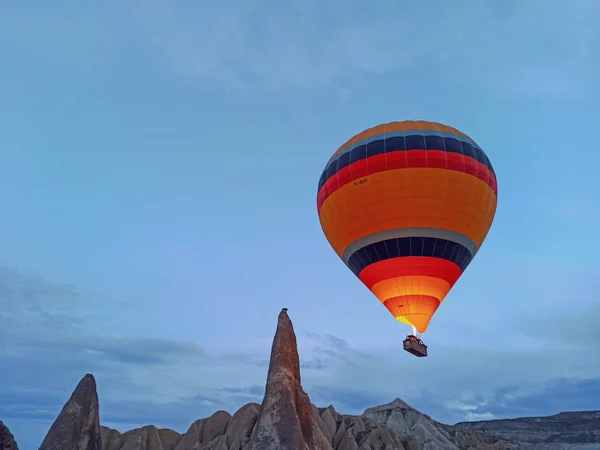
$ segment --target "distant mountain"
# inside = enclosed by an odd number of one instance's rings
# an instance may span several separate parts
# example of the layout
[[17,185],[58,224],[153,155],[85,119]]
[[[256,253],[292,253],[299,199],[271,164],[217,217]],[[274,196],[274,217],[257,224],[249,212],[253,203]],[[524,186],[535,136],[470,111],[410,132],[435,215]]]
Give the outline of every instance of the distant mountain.
[[[285,308],[280,314],[272,349],[264,399],[261,405],[253,403],[245,405],[232,416],[226,411],[217,411],[211,417],[194,422],[183,436],[172,430],[147,426],[124,433],[99,425],[99,404],[94,377],[88,374],[82,379],[45,438],[39,450],[497,450],[568,450],[600,450],[600,412],[564,413],[552,417],[480,422],[466,422],[451,426],[442,424],[421,413],[398,398],[388,404],[368,409],[360,416],[338,414],[333,407],[316,408],[301,387],[300,368],[296,337]],[[0,447],[5,450],[12,447]]]
[[544,417],[530,417],[510,419],[457,423],[455,427],[467,430],[473,430],[512,440],[533,443],[557,443],[580,444],[596,444],[596,447],[588,446],[586,448],[600,448],[600,411],[587,411],[585,412],[563,412],[556,415]]

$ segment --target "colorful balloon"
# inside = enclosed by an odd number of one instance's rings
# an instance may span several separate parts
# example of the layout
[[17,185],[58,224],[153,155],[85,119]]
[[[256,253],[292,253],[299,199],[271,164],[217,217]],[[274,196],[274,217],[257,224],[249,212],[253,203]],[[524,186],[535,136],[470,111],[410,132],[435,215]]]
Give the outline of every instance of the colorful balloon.
[[493,168],[485,152],[467,135],[449,126],[427,121],[404,121],[378,125],[354,136],[337,150],[327,164],[319,180],[317,203],[319,218],[324,234],[336,253],[397,320],[413,326],[423,334],[437,309],[482,245],[494,218],[497,202],[497,179]]

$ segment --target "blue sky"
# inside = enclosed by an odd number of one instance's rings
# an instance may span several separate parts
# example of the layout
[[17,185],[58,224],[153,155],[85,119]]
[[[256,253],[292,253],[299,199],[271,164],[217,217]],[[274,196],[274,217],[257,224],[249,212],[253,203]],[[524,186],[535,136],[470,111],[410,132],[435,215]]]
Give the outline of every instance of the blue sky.
[[[92,9],[76,1],[3,2],[0,8],[0,203],[4,212],[0,233],[0,415],[25,450],[35,449],[81,376],[91,371],[98,381],[102,422],[121,431],[150,423],[184,432],[195,419],[261,399],[277,314],[287,306],[298,336],[304,386],[314,403],[352,414],[399,397],[436,419],[450,423],[470,419],[551,414],[565,410],[600,409],[599,290],[597,267],[600,190],[597,179],[600,110],[599,3],[593,0],[557,1],[418,2],[334,0],[141,2],[106,1]],[[482,250],[436,314],[425,336],[432,356],[421,361],[400,350],[406,328],[395,322],[337,257],[321,233],[315,208],[317,181],[329,156],[352,135],[379,122],[421,118],[446,123],[471,135],[491,158],[500,184],[497,216]]]

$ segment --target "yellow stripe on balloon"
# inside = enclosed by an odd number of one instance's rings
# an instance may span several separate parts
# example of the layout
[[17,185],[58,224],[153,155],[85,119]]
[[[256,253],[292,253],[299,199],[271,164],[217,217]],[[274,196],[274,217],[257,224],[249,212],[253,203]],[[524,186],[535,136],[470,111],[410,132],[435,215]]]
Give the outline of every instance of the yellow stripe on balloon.
[[398,316],[397,315],[396,320],[407,325],[411,325],[412,326],[411,322],[405,317],[403,316]]

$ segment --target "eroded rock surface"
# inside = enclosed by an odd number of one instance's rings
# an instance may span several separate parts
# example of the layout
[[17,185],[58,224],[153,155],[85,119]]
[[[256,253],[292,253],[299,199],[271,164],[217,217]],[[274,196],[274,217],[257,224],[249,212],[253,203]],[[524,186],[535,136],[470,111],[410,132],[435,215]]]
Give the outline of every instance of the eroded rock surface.
[[425,450],[448,450],[471,449],[509,450],[518,447],[515,443],[508,442],[502,439],[475,432],[461,433],[461,431],[435,421],[428,416],[419,412],[398,398],[388,404],[368,409],[363,413],[362,418],[368,418],[380,425],[395,431],[400,438],[406,450],[420,449]]
[[121,449],[122,444],[121,433],[118,431],[101,425],[101,432],[102,450],[117,450]]
[[290,320],[287,314],[287,309],[283,309],[279,315],[277,328],[272,348],[265,395],[251,439],[252,443],[251,448],[255,450],[324,450],[332,448],[318,424],[308,396],[301,387],[300,368],[296,337]]
[[102,450],[100,425],[99,420],[99,404],[94,377],[90,374],[86,374],[77,386],[50,429],[39,450]]
[[120,436],[122,442],[121,447],[117,450],[174,450],[182,437],[179,433],[169,429],[157,429],[154,425],[144,426],[144,427],[132,430],[125,433]]

